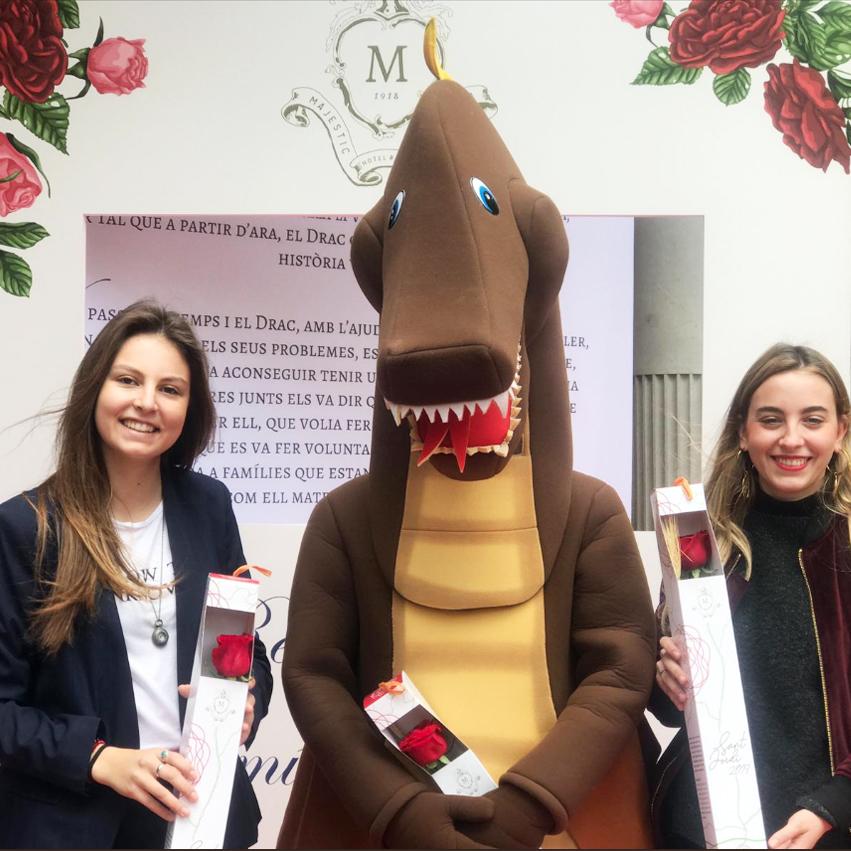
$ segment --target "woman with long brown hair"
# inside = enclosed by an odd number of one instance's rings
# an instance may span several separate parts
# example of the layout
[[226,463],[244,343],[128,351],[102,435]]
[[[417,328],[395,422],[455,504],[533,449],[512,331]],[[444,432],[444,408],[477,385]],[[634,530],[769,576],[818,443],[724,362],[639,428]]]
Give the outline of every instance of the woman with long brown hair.
[[[764,353],[745,374],[731,402],[706,485],[707,503],[725,570],[766,835],[770,848],[849,847],[851,836],[851,623],[847,615],[851,601],[851,460],[848,429],[851,410],[848,392],[835,367],[823,355],[808,347],[777,344]],[[659,781],[653,797],[654,822],[662,847],[706,847],[685,730],[681,729],[657,766]],[[689,687],[680,646],[664,632],[664,598],[658,613],[660,651],[650,708],[665,725],[682,727]]]
[[[163,847],[167,822],[187,813],[196,797],[193,766],[177,751],[208,572],[231,572],[245,562],[227,488],[190,470],[192,463],[209,442],[215,424],[205,354],[184,318],[148,300],[130,305],[110,320],[89,348],[76,373],[57,431],[57,470],[35,490],[0,504],[0,798],[0,847]],[[246,847],[255,841],[259,811],[244,766],[238,761],[226,840],[228,847]],[[253,669],[256,683],[245,708],[242,741],[250,743],[267,708],[272,682],[263,644],[256,640]]]

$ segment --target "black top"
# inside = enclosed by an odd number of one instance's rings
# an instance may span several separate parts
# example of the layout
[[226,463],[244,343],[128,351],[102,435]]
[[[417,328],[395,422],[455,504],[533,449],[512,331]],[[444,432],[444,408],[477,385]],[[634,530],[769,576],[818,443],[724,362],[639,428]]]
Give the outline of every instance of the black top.
[[[747,591],[735,611],[733,621],[738,656],[765,827],[766,838],[783,826],[800,805],[801,798],[819,789],[831,777],[823,693],[811,605],[798,551],[825,532],[830,519],[817,494],[796,502],[780,502],[759,491],[743,525],[752,549],[752,572]],[[689,760],[672,783],[663,820],[663,833],[705,847],[692,766]],[[841,839],[833,830],[818,845],[827,848]]]

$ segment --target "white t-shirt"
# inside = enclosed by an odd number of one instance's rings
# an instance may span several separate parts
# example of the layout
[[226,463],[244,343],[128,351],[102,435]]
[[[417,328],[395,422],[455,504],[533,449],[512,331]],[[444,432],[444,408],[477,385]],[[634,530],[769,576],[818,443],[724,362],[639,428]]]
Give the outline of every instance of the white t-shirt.
[[[173,587],[163,591],[161,600],[144,598],[137,600],[116,598],[130,668],[139,728],[140,748],[152,747],[173,749],[178,747],[181,735],[178,704],[177,681],[177,626],[175,592]],[[146,584],[154,586],[170,583],[175,578],[168,534],[164,522],[163,507],[161,503],[148,518],[139,522],[113,521],[131,566]],[[153,644],[152,635],[157,617],[161,619],[170,636],[168,642],[160,647]]]

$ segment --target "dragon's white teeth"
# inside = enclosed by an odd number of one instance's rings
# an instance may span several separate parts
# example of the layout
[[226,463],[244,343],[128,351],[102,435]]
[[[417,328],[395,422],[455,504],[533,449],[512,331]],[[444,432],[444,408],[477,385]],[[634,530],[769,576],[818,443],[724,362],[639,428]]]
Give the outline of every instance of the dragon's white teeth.
[[495,398],[495,400],[500,412],[503,417],[507,416],[510,400],[510,391],[506,391]]
[[493,447],[493,452],[503,458],[507,457],[509,448],[507,443],[503,443]]
[[444,423],[448,423],[450,406],[447,404],[443,404],[438,406],[437,407],[437,412],[439,413],[441,421]]
[[430,422],[435,422],[435,413],[438,407],[434,405],[428,405],[424,407],[424,411],[427,417]]
[[464,403],[462,402],[460,403],[453,403],[449,405],[450,410],[454,413],[459,420],[463,419],[464,407]]
[[424,406],[411,406],[411,410],[416,420],[418,420],[423,412]]

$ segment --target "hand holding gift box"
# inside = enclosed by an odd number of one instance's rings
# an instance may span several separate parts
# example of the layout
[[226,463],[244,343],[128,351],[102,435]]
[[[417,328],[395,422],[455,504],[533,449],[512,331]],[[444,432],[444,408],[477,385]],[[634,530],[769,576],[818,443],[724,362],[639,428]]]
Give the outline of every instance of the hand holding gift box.
[[210,573],[197,644],[191,684],[180,686],[181,694],[188,699],[180,750],[192,763],[198,775],[196,786],[198,800],[192,805],[188,816],[179,818],[169,826],[165,847],[222,848],[224,840],[238,751],[250,731],[254,712],[251,672],[254,636],[254,622],[258,591],[258,580]]
[[679,651],[679,662],[689,681],[684,710],[704,833],[708,847],[729,848],[766,848],[766,842],[725,579],[701,485],[657,489],[651,497],[672,638]]

